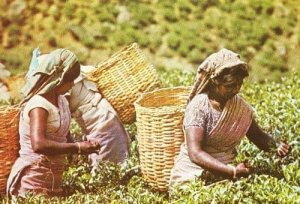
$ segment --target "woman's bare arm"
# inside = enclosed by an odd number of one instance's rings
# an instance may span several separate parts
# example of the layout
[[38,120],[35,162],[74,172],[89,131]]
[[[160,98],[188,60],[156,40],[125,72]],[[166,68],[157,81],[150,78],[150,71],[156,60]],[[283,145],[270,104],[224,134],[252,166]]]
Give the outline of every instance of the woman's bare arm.
[[276,143],[274,139],[269,135],[262,130],[254,119],[253,119],[250,127],[247,133],[246,134],[248,139],[252,142],[260,149],[265,151],[269,151],[272,148],[276,148]]
[[74,153],[78,153],[79,149],[79,145],[80,145],[80,149],[82,153],[87,153],[85,154],[91,153],[98,152],[96,151],[100,148],[99,143],[92,143],[87,141],[81,142],[79,143],[81,144],[71,143],[61,143],[50,140],[46,138],[46,125],[47,121],[48,113],[45,109],[41,108],[35,108],[30,111],[29,115],[30,119],[30,130],[31,144],[34,152],[51,155],[61,154]]
[[[267,151],[268,151],[272,148],[276,148],[276,143],[274,139],[269,135],[262,130],[254,119],[253,120],[249,129],[246,135],[247,135],[248,139],[252,142],[259,148],[262,150]],[[290,145],[289,145],[284,142],[280,142],[277,146],[277,154],[282,157],[287,156],[289,153],[291,148]]]
[[233,168],[228,166],[214,158],[202,149],[202,144],[204,137],[204,130],[203,128],[195,127],[190,127],[186,129],[186,139],[188,151],[188,154],[192,162],[193,162],[205,169],[215,173],[220,174],[226,176],[232,176],[233,174]]

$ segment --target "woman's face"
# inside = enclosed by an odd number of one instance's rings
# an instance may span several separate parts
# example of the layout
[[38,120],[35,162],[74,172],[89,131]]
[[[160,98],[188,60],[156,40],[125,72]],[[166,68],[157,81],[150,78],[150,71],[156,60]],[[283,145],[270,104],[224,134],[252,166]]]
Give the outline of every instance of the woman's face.
[[66,73],[63,79],[63,81],[60,85],[56,87],[56,93],[60,95],[62,95],[68,92],[74,85],[74,80],[79,76],[80,72],[80,64],[77,62],[68,73]]
[[74,81],[70,81],[72,82],[65,82],[59,85],[55,88],[57,90],[55,90],[58,95],[62,95],[66,93],[73,87],[74,83]]
[[228,100],[235,96],[240,90],[241,87],[243,83],[243,80],[237,80],[231,83],[225,84],[223,84],[217,85],[214,91],[215,93],[218,97],[219,98],[227,101]]

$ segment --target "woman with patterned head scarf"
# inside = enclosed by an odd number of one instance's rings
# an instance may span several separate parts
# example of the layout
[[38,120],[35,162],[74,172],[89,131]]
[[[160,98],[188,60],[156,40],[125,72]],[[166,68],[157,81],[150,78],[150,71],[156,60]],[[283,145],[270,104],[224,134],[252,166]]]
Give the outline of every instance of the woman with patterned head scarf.
[[[254,119],[252,109],[243,98],[237,95],[243,83],[244,78],[248,76],[248,68],[246,63],[240,60],[239,55],[227,49],[221,49],[220,51],[209,56],[199,67],[194,86],[190,95],[184,117],[183,125],[185,136],[185,141],[181,148],[180,154],[176,159],[175,164],[171,172],[170,184],[180,184],[194,179],[199,176],[206,170],[214,174],[234,178],[248,175],[250,172],[246,164],[241,163],[234,167],[229,165],[235,158],[237,153],[236,149],[244,135],[260,149],[267,151],[276,145],[275,140],[265,132],[263,132]],[[277,148],[277,151],[280,156],[285,156],[289,153],[290,146],[284,143],[280,143]]]
[[38,50],[34,50],[32,61],[27,75],[27,79],[22,91],[24,96],[21,109],[19,126],[20,144],[19,156],[12,168],[7,185],[7,191],[8,195],[24,196],[27,192],[45,194],[50,196],[54,195],[58,195],[62,192],[61,185],[65,159],[63,154],[72,153],[83,153],[87,154],[95,152],[99,149],[99,144],[87,141],[75,143],[70,142],[69,128],[70,122],[70,113],[67,100],[63,95],[73,86],[75,78],[77,78],[80,72],[80,66],[76,56],[71,51],[64,49],[58,49],[48,54],[40,56]]

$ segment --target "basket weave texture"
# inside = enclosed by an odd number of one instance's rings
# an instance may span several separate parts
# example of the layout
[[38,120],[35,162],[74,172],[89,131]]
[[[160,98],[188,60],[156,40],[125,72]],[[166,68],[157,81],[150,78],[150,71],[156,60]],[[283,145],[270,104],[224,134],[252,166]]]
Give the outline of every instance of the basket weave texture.
[[141,93],[154,90],[160,86],[160,83],[158,75],[153,65],[148,62],[145,55],[141,51],[136,43],[134,43],[117,52],[104,62],[97,65],[96,69],[87,74],[88,78],[96,83],[101,94],[110,102],[117,112],[120,118],[123,123],[132,123],[135,119],[135,111],[133,103],[137,100]]
[[179,153],[181,145],[184,139],[182,128],[182,122],[188,96],[191,90],[191,87],[177,87],[173,88],[167,88],[158,90],[143,94],[135,103],[136,113],[137,137],[139,150],[141,170],[146,181],[155,188],[162,191],[167,191],[170,177],[170,172],[174,164],[174,158]]
[[0,109],[0,168],[0,194],[5,194],[7,179],[10,173],[12,165],[13,165],[18,156],[19,146],[19,136],[18,132],[19,114],[19,108],[14,106],[10,107],[6,106],[1,106]]

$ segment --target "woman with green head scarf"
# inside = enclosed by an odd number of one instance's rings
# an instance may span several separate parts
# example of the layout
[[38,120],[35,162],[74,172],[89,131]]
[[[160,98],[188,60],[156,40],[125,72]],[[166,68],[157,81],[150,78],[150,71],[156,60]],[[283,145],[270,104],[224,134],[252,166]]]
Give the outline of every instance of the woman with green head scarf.
[[20,145],[19,157],[14,164],[7,183],[7,191],[8,195],[24,196],[27,192],[45,194],[50,196],[54,195],[58,195],[62,193],[61,185],[65,159],[64,154],[71,153],[81,153],[88,154],[96,152],[99,148],[99,144],[87,141],[75,143],[71,142],[69,131],[70,121],[70,113],[67,100],[64,95],[73,85],[80,72],[80,66],[77,58],[71,51],[64,49],[58,49],[50,53],[40,56],[38,50],[34,50],[32,61],[28,72],[26,76],[27,80],[22,90],[24,97],[21,108],[19,125]]
[[[248,76],[248,68],[246,63],[240,60],[239,55],[227,49],[221,49],[220,51],[209,56],[199,67],[194,86],[190,95],[184,117],[183,126],[184,127],[185,141],[181,148],[180,153],[171,172],[170,185],[187,182],[194,179],[202,174],[204,170],[216,175],[234,178],[244,176],[250,175],[250,170],[246,163],[241,163],[234,167],[229,165],[235,158],[237,154],[236,148],[237,148],[244,135],[260,149],[267,151],[276,146],[275,140],[261,129],[255,121],[252,108],[248,104],[238,93],[243,83],[244,78]],[[280,156],[286,156],[290,150],[290,146],[284,143],[280,143],[277,147],[277,151]]]

